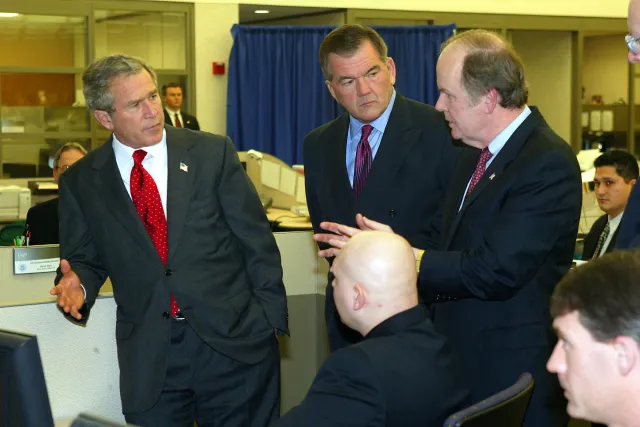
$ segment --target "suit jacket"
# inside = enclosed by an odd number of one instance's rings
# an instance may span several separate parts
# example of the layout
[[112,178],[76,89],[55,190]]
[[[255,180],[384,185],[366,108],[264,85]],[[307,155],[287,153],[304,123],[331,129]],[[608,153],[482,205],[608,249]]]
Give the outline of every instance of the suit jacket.
[[640,248],[640,185],[634,185],[634,186],[628,199],[624,215],[618,228],[617,238],[616,240],[615,249],[631,249]]
[[[183,123],[182,124],[184,128],[195,130],[200,130],[199,124],[195,116],[190,115],[182,111],[181,110],[181,115],[183,119]],[[163,109],[164,113],[165,120],[165,124],[172,126],[172,121],[170,116],[166,109]]]
[[[605,227],[608,221],[608,215],[606,214],[598,218],[591,228],[584,241],[582,259],[586,261],[591,259],[595,252],[599,238]],[[613,251],[616,244],[616,239],[620,228],[619,226],[613,234],[610,242],[605,251],[605,253],[609,253]],[[624,216],[620,219],[624,219]]]
[[117,309],[116,335],[123,409],[124,413],[143,411],[153,406],[162,390],[170,346],[170,292],[174,295],[187,321],[204,341],[218,352],[244,363],[253,364],[262,360],[273,345],[274,328],[287,333],[287,308],[279,251],[257,193],[245,174],[230,138],[167,126],[168,177],[167,200],[168,258],[166,266],[162,262],[130,199],[118,169],[111,141],[91,152],[65,173],[60,182],[61,223],[61,258],[66,258],[86,289],[88,306],[92,304],[107,276],[111,278]]
[[434,330],[426,307],[420,305],[396,315],[379,324],[359,343],[339,350],[331,354],[320,369],[307,395],[301,404],[284,415],[273,427],[323,427],[328,426],[361,427],[441,427],[448,416],[469,404],[469,390],[463,380],[458,361],[446,340]]
[[[430,219],[435,215],[445,196],[455,158],[460,150],[453,145],[448,127],[442,115],[430,106],[409,100],[398,93],[382,139],[361,195],[356,201],[348,176],[346,165],[346,146],[350,116],[346,114],[308,133],[304,142],[304,159],[307,202],[314,231],[323,232],[318,225],[324,220],[355,226],[355,217],[358,212],[372,219],[388,224],[399,234],[408,239],[413,246],[428,247],[431,236],[427,235]],[[341,324],[333,299],[333,289],[329,284],[326,294],[326,315],[329,338],[332,349],[337,349],[358,341],[362,336]]]
[[40,203],[30,208],[27,214],[25,229],[25,235],[27,231],[31,232],[30,245],[59,244],[59,225],[58,208],[59,200],[56,196],[56,198]]
[[[558,426],[566,416],[563,399],[556,378],[546,371],[545,366],[556,340],[550,324],[549,299],[556,285],[571,266],[581,209],[581,176],[577,160],[569,145],[550,129],[537,109],[532,107],[532,112],[518,128],[489,166],[458,212],[468,182],[475,169],[481,151],[466,146],[453,175],[452,187],[446,202],[440,251],[426,251],[422,259],[418,285],[424,299],[433,303],[434,321],[437,330],[450,340],[461,357],[466,374],[471,380],[473,401],[478,401],[513,384],[522,372],[531,372],[536,383],[525,426]],[[550,409],[547,402],[557,405]]]

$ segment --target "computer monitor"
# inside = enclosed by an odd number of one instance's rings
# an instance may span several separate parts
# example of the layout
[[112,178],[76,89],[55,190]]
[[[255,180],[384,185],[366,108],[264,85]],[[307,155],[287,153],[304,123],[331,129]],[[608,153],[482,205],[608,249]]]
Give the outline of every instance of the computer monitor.
[[37,340],[35,336],[28,335],[4,330],[0,330],[0,427],[53,427],[54,424],[45,381]]

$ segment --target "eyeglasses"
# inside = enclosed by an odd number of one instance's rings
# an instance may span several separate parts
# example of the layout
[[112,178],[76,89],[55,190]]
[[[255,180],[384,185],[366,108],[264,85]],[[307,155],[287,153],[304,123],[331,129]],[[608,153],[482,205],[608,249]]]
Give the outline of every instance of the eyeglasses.
[[638,54],[640,50],[640,44],[639,39],[634,37],[630,34],[629,34],[625,36],[625,41],[627,45],[629,50],[634,54]]

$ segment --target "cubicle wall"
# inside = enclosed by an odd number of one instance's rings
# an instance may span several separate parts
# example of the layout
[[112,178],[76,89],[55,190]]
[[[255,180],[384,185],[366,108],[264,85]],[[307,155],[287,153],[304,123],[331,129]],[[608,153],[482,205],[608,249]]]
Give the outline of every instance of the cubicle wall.
[[[115,329],[115,305],[109,285],[105,286],[92,311],[90,319],[84,327],[75,325],[63,318],[49,293],[55,273],[13,275],[13,248],[0,248],[0,328],[37,334],[53,413],[56,419],[72,417],[81,412],[88,412],[123,422],[119,397],[119,374],[116,356]],[[281,338],[282,412],[286,411],[300,402],[306,393],[318,368],[329,352],[324,323],[324,291],[328,268],[325,261],[317,257],[315,244],[311,238],[311,232],[274,233],[281,252],[289,307],[289,324],[292,336]]]

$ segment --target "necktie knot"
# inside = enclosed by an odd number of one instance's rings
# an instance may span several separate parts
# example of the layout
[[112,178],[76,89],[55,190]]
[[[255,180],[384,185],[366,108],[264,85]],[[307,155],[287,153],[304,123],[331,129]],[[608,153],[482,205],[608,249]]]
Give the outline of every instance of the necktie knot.
[[486,165],[488,161],[492,158],[493,154],[487,149],[489,148],[484,148],[481,153],[478,163],[478,166],[482,166],[484,170],[485,168],[486,170]]
[[140,165],[147,154],[147,152],[143,150],[140,149],[135,151],[134,152],[132,156],[134,160],[134,165]]
[[367,124],[362,127],[362,133],[360,141],[368,140],[368,138],[370,135],[373,129],[373,126]]

